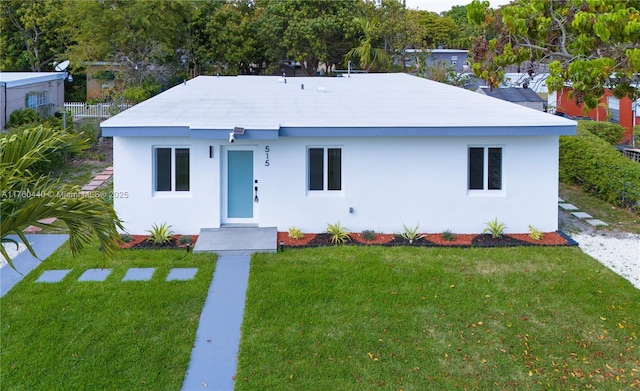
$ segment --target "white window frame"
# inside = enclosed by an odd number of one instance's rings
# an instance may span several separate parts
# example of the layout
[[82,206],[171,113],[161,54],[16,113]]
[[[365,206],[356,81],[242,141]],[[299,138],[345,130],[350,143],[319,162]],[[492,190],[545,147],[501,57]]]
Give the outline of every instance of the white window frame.
[[[344,169],[343,171],[344,163],[344,147],[341,145],[310,145],[305,149],[306,171],[305,186],[308,195],[344,195]],[[310,190],[311,173],[310,150],[313,149],[323,149],[323,190]],[[340,149],[340,190],[328,190],[329,180],[329,149]]]
[[610,122],[618,124],[620,123],[620,103],[619,99],[614,96],[608,96],[607,99],[607,105],[610,115],[611,115]]
[[[192,150],[191,146],[181,145],[156,145],[152,147],[152,194],[156,196],[181,196],[190,195],[193,181],[192,180]],[[157,149],[171,149],[171,176],[170,180],[171,190],[157,190]],[[189,190],[176,190],[176,149],[187,149],[189,152]]]
[[[466,187],[468,195],[497,196],[501,196],[505,195],[505,190],[506,186],[505,179],[506,146],[498,144],[473,144],[467,145],[466,152],[466,168],[467,172],[466,179]],[[483,148],[483,172],[482,177],[483,181],[483,185],[482,189],[470,189],[471,164],[469,155],[471,148]],[[501,148],[500,174],[500,189],[489,189],[489,148]]]
[[47,91],[33,91],[26,94],[26,99],[25,106],[28,108],[34,109],[36,110],[40,108],[48,105]]

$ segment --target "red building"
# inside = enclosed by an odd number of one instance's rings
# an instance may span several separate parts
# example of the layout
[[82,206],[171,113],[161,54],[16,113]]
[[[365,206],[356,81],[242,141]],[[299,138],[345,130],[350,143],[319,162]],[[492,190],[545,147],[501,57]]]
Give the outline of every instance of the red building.
[[626,129],[620,144],[631,144],[633,126],[640,124],[640,101],[633,102],[632,100],[626,97],[619,99],[615,98],[608,89],[606,90],[599,102],[598,107],[585,114],[584,109],[584,104],[578,105],[573,99],[569,97],[570,87],[566,87],[561,93],[557,93],[556,98],[556,112],[561,112],[569,115],[578,117],[586,115],[596,121],[608,121],[619,124]]

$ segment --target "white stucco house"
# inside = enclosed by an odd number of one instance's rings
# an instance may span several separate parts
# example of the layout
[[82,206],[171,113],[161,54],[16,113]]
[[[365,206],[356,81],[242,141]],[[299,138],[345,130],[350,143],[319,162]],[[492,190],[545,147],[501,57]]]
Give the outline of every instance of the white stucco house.
[[529,224],[546,233],[558,229],[558,136],[575,134],[576,122],[455,87],[404,74],[360,74],[341,77],[288,78],[247,76],[229,77],[201,76],[168,90],[101,123],[103,135],[114,137],[114,206],[130,234],[144,234],[154,224],[169,223],[177,234],[198,234],[201,229],[236,225],[278,228],[282,232],[295,225],[304,232],[323,232],[329,223],[339,222],[355,233],[367,229],[388,233],[401,232],[403,224],[413,227],[419,223],[421,232],[481,233],[494,217],[507,225],[506,233],[526,233]]

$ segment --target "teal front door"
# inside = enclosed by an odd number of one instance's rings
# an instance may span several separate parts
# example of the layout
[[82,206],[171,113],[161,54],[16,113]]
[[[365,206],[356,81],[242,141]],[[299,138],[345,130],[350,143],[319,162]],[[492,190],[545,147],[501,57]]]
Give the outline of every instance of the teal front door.
[[253,150],[231,150],[227,150],[226,169],[226,222],[228,223],[245,222],[249,223],[254,222],[254,186],[253,163]]

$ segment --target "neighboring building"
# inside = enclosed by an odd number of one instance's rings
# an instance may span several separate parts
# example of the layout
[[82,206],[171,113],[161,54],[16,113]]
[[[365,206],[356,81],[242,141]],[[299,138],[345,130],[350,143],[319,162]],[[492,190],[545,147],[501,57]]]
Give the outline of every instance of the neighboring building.
[[359,74],[348,77],[319,77],[291,78],[243,76],[231,77],[201,76],[176,86],[101,123],[103,136],[113,136],[114,160],[114,206],[129,234],[144,234],[154,224],[169,223],[177,234],[197,234],[203,228],[240,225],[275,227],[284,232],[294,225],[305,232],[321,232],[336,221],[356,233],[366,229],[389,233],[402,232],[402,227],[419,225],[422,232],[481,233],[493,218],[506,224],[508,233],[526,233],[529,225],[547,233],[558,229],[558,158],[559,136],[575,134],[576,122],[523,107],[463,89],[404,74]]
[[634,102],[630,99],[626,97],[618,100],[607,88],[601,98],[597,107],[585,114],[584,109],[584,104],[578,105],[570,96],[571,88],[566,86],[561,93],[556,93],[550,94],[550,102],[555,105],[555,111],[563,113],[573,117],[587,116],[596,121],[608,121],[619,124],[626,129],[620,144],[631,144],[633,129],[634,126],[640,124],[640,99]]
[[520,105],[526,107],[541,111],[546,111],[546,101],[539,96],[536,92],[528,88],[506,87],[490,89],[489,87],[480,87],[477,91],[483,94],[499,99]]
[[0,129],[4,129],[12,112],[19,109],[31,108],[35,110],[44,117],[53,115],[56,109],[62,109],[64,106],[64,81],[67,75],[63,72],[0,72]]
[[469,72],[469,68],[467,60],[468,52],[467,50],[453,49],[432,49],[428,50],[416,49],[406,49],[405,52],[408,58],[405,65],[409,68],[414,65],[414,58],[423,55],[425,56],[425,65],[430,66],[440,62],[455,67],[456,72],[461,73]]
[[116,80],[115,73],[120,66],[120,63],[106,62],[94,62],[86,65],[86,101],[96,100],[100,100],[104,98],[105,94],[110,93],[121,88],[121,82]]

